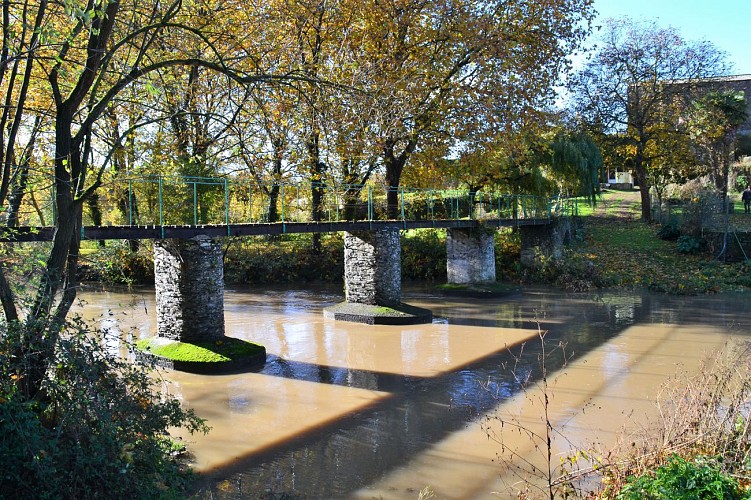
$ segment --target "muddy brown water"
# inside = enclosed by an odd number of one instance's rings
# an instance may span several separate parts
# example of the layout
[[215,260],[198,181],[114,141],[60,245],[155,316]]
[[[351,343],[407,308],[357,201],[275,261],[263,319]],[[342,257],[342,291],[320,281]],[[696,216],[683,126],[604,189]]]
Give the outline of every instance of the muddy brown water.
[[[701,359],[733,337],[744,337],[750,333],[751,301],[748,294],[695,297],[674,297],[644,293],[571,294],[544,288],[525,289],[494,299],[452,298],[438,295],[428,286],[405,286],[404,301],[434,311],[433,324],[412,326],[368,326],[323,319],[322,308],[342,300],[341,286],[308,286],[227,290],[225,297],[226,334],[265,344],[269,356],[265,366],[250,373],[209,376],[160,371],[161,386],[206,419],[213,430],[206,436],[184,436],[194,456],[193,464],[201,474],[199,498],[266,498],[286,494],[294,498],[417,498],[426,487],[443,499],[507,498],[532,477],[527,466],[514,475],[499,457],[501,446],[487,434],[503,435],[504,443],[537,467],[545,464],[534,441],[524,433],[509,432],[508,421],[539,432],[543,430],[539,361],[541,345],[538,332],[545,332],[551,398],[549,417],[559,437],[553,441],[555,464],[574,447],[608,449],[622,431],[648,425],[654,399],[664,382],[681,370],[696,370]],[[108,348],[118,353],[123,347],[118,338],[136,339],[155,334],[156,323],[153,289],[134,292],[109,290],[80,292],[83,315],[111,333]],[[533,383],[523,392],[520,379]]]

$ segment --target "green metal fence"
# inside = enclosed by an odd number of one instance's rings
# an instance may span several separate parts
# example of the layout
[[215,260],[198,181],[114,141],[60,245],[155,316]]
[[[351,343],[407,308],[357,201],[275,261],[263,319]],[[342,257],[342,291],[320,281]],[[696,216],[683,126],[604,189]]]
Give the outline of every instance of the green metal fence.
[[[123,179],[107,183],[100,191],[99,202],[106,219],[103,224],[136,226],[203,225],[286,222],[330,222],[392,220],[413,221],[458,220],[508,220],[545,219],[556,216],[576,215],[578,209],[576,199],[552,198],[481,191],[472,193],[465,190],[447,189],[423,189],[400,187],[390,193],[388,187],[376,184],[354,185],[349,184],[275,183],[263,184],[224,177],[177,177],[155,176]],[[395,205],[388,206],[389,193],[396,201]],[[314,205],[314,190],[318,195],[318,204]]]

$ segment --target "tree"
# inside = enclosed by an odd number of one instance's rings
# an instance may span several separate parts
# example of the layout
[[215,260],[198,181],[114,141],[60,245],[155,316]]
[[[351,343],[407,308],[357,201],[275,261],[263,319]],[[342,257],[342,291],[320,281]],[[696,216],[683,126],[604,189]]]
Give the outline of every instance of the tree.
[[[3,3],[0,57],[0,87],[4,101],[0,126],[0,206],[15,208],[30,173],[54,185],[54,238],[42,265],[11,287],[7,278],[13,266],[0,266],[0,298],[3,314],[0,320],[0,434],[15,438],[2,440],[2,455],[14,461],[13,469],[0,480],[0,496],[37,494],[47,497],[101,496],[138,497],[153,495],[168,468],[161,462],[168,456],[162,439],[168,427],[186,425],[194,430],[206,429],[200,420],[183,411],[175,398],[161,399],[144,371],[103,351],[103,339],[67,317],[78,287],[77,269],[84,204],[96,197],[110,153],[98,149],[106,128],[111,127],[118,99],[139,80],[164,67],[196,64],[185,52],[162,53],[155,42],[174,35],[210,46],[208,36],[178,17],[181,3],[93,1],[88,2],[25,0]],[[200,63],[217,71],[228,71],[221,55],[215,52]],[[40,136],[52,137],[50,151],[36,155]],[[34,173],[28,166],[47,158],[49,162]],[[23,296],[22,284],[35,291],[27,302]],[[113,149],[123,146],[120,133],[112,144]]]
[[591,137],[583,131],[559,131],[549,144],[543,160],[551,172],[550,176],[556,184],[559,193],[576,196],[584,196],[590,204],[594,205],[597,197],[600,193],[600,176],[603,165],[602,156],[599,148]]
[[[78,260],[84,204],[96,194],[102,180],[105,162],[96,153],[94,145],[103,128],[110,125],[107,117],[125,90],[166,68],[181,66],[190,68],[197,65],[230,76],[233,80],[245,84],[272,78],[247,70],[247,66],[230,67],[227,62],[240,51],[236,44],[221,46],[209,30],[203,31],[205,18],[181,16],[181,2],[124,4],[117,1],[80,4],[28,0],[22,3],[3,3],[3,39],[0,54],[0,84],[5,92],[2,134],[3,167],[0,180],[0,204],[5,205],[19,140],[23,126],[31,127],[40,113],[49,118],[54,139],[51,170],[55,195],[55,229],[50,251],[34,285],[37,290],[21,316],[20,304],[6,278],[4,269],[0,269],[0,298],[7,327],[22,332],[19,356],[24,356],[26,371],[21,378],[25,397],[34,398],[47,375],[68,312],[76,295]],[[204,47],[198,54],[183,48]]]
[[724,90],[717,90],[708,92],[694,101],[689,113],[689,128],[691,136],[701,153],[699,156],[703,163],[710,168],[710,174],[716,188],[720,193],[724,204],[727,198],[728,186],[728,176],[731,162],[735,159],[736,147],[736,134],[738,129],[748,118],[746,99],[743,92]]
[[385,172],[390,216],[396,216],[398,185],[409,159],[422,148],[448,152],[450,148],[470,141],[477,144],[494,141],[499,132],[513,131],[522,118],[542,108],[552,100],[554,84],[567,64],[566,56],[577,47],[587,32],[587,23],[593,15],[590,1],[584,0],[466,2],[453,0],[430,2],[411,0],[391,0],[369,4],[366,34],[362,44],[368,55],[365,59],[371,69],[363,73],[372,77],[362,85],[377,112],[371,127]]
[[268,198],[266,217],[266,222],[275,222],[279,219],[278,202],[282,184],[292,172],[290,152],[293,135],[293,120],[292,111],[295,107],[293,94],[278,86],[265,88],[260,86],[251,90],[250,106],[243,106],[239,119],[233,127],[233,135],[236,141],[237,155],[240,163],[257,185]]
[[594,130],[605,133],[605,137],[622,145],[625,150],[628,166],[633,170],[641,195],[642,221],[651,221],[650,192],[650,169],[656,167],[658,155],[665,152],[654,144],[664,139],[666,134],[679,132],[676,111],[684,108],[696,94],[701,79],[721,74],[728,69],[724,54],[707,41],[686,42],[674,28],[661,28],[653,22],[641,22],[624,18],[607,20],[597,49],[581,70],[572,78],[570,86],[576,111]]

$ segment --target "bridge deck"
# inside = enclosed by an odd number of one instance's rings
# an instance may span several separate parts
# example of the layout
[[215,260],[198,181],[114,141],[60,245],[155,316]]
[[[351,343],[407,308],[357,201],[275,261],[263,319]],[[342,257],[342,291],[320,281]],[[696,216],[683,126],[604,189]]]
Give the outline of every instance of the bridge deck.
[[[489,227],[510,227],[549,224],[550,218],[531,218],[529,219],[486,219],[481,221],[472,219],[438,220],[375,220],[369,221],[305,222],[249,223],[207,225],[135,226],[85,226],[82,231],[82,240],[134,239],[158,239],[179,238],[186,239],[200,235],[212,237],[272,235],[299,233],[319,233],[349,231],[367,231],[385,228],[411,229],[428,228],[466,228]],[[51,241],[54,233],[54,227],[27,227],[3,228],[0,234],[0,242],[22,242]]]

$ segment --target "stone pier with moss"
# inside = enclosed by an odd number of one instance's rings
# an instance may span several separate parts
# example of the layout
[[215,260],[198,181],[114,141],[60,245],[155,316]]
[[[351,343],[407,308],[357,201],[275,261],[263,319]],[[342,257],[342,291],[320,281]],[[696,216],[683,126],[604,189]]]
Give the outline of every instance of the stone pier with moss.
[[331,319],[357,322],[369,324],[405,324],[426,323],[432,321],[432,313],[428,310],[401,303],[401,247],[399,230],[395,228],[386,228],[371,232],[344,232],[344,264],[345,302],[325,309],[324,316]]
[[139,358],[153,358],[158,365],[179,370],[204,373],[238,370],[264,363],[266,355],[264,347],[250,342],[225,336],[224,311],[224,280],[221,244],[209,237],[200,236],[190,239],[171,239],[154,241],[154,256],[157,320],[157,336],[138,342]]

